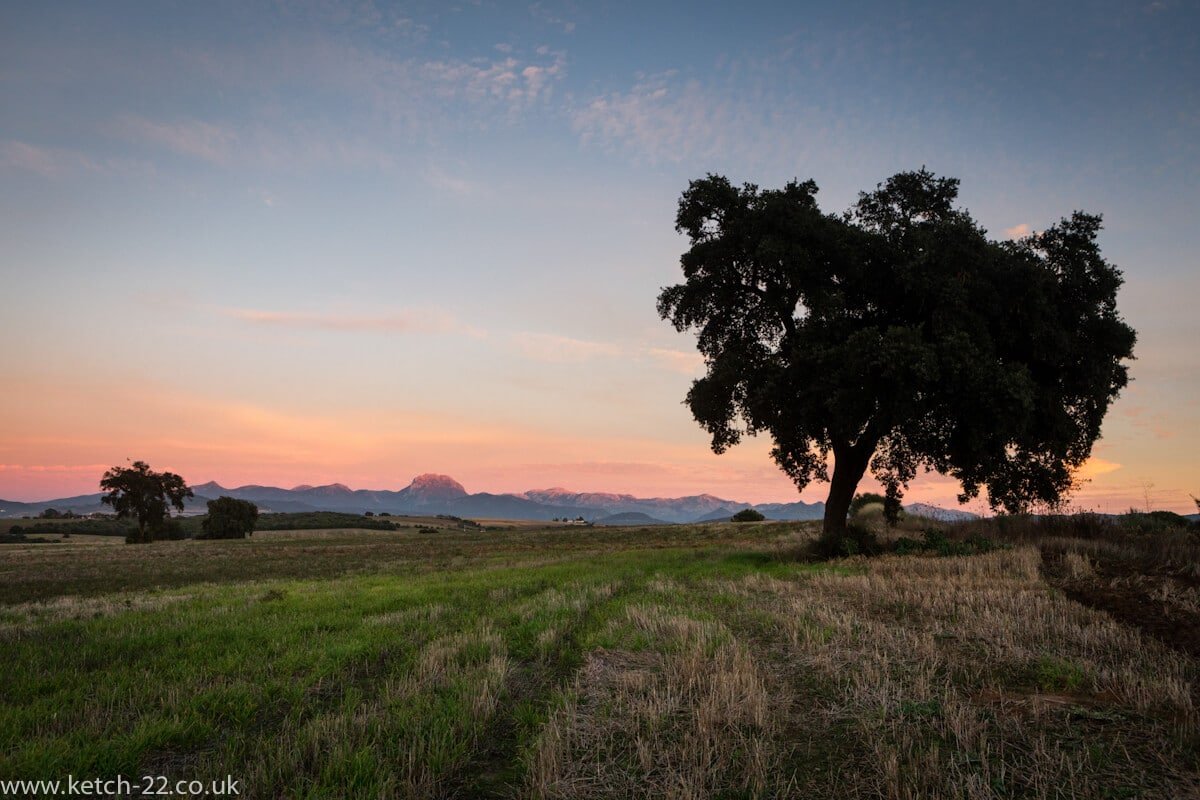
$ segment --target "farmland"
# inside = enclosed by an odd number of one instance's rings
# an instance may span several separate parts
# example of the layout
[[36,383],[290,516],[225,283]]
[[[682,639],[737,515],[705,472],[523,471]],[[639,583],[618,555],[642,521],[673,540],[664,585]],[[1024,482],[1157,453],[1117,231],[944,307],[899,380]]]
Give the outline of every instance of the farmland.
[[[101,545],[82,536],[51,544],[10,544],[0,550],[0,780],[161,775],[176,779],[235,777],[249,797],[1038,797],[1182,797],[1200,792],[1196,630],[1200,611],[1194,539],[1093,535],[1083,530],[984,530],[1000,547],[970,555],[928,551],[821,561],[806,555],[814,530],[807,522],[571,530],[555,529],[258,532],[251,540],[158,542],[145,546]],[[982,532],[949,530],[948,541]]]

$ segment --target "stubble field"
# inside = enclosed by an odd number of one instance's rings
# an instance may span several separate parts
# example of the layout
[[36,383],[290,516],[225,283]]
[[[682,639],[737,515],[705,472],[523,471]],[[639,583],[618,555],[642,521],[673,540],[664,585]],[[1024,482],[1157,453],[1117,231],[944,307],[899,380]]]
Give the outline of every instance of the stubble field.
[[[343,531],[261,533],[246,541],[185,541],[114,547],[83,542],[3,546],[0,557],[0,781],[148,775],[179,779],[237,778],[243,797],[443,797],[646,798],[769,797],[1185,797],[1200,794],[1199,664],[1185,631],[1200,618],[1191,550],[1180,551],[1181,561],[1145,559],[1135,545],[1062,536],[1036,542],[1016,535],[1001,549],[972,556],[898,555],[825,561],[803,559],[811,523],[603,529],[411,532]],[[1106,593],[1125,591],[1149,605],[1143,614],[1127,601],[1105,610]],[[1136,576],[1114,571],[1113,564],[1137,564]]]

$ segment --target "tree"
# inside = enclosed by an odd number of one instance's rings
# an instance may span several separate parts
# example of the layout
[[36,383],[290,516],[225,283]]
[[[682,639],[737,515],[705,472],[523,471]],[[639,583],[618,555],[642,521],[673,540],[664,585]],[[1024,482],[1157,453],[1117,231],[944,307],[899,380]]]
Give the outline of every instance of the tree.
[[1073,486],[1073,474],[1089,456],[1106,411],[1126,381],[1136,333],[1117,314],[1116,293],[1123,279],[1097,248],[1100,217],[1078,212],[1039,234],[1013,242],[993,242],[966,211],[955,207],[959,181],[922,170],[894,175],[840,216],[822,213],[814,181],[792,182],[779,191],[736,185],[716,174],[691,182],[680,201],[675,226],[691,240],[681,259],[685,283],[664,288],[658,299],[659,314],[681,331],[696,330],[707,373],[694,382],[685,400],[719,454],[747,435],[770,434],[773,459],[802,491],[812,480],[830,481],[823,534],[834,541],[844,536],[848,507],[862,477],[870,470],[895,505],[919,470],[932,470],[958,479],[963,503],[985,490],[991,508],[1013,512],[1059,503]]
[[735,514],[731,517],[731,522],[760,522],[765,520],[765,516],[760,512],[752,508],[745,508]]
[[257,506],[249,501],[237,499],[227,496],[222,496],[214,500],[209,500],[207,504],[208,514],[201,524],[202,532],[201,538],[217,539],[245,538],[253,533],[259,513]]
[[115,466],[105,472],[100,483],[100,488],[108,493],[101,500],[113,508],[119,518],[133,518],[138,526],[137,532],[129,537],[130,543],[145,543],[151,541],[154,533],[162,529],[168,517],[170,505],[182,512],[185,499],[195,496],[179,475],[169,472],[155,473],[146,462],[136,461],[129,467]]

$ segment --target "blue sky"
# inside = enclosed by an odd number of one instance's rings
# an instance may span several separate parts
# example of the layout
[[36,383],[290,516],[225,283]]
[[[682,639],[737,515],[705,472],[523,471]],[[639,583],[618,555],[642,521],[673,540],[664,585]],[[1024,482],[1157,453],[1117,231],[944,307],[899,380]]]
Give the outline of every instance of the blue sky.
[[[1144,501],[1184,511],[1200,487],[1197,224],[1200,177],[1200,10],[1196,3],[970,4],[949,3],[727,4],[350,4],[9,4],[0,9],[0,268],[6,295],[0,400],[0,497],[18,499],[92,489],[102,467],[131,456],[181,470],[188,479],[397,487],[427,469],[451,473],[473,490],[512,491],[551,485],[652,494],[712,493],[747,500],[786,499],[795,492],[767,460],[765,441],[716,457],[680,402],[697,367],[692,343],[656,318],[656,292],[677,279],[682,240],[672,228],[676,200],[689,180],[713,171],[768,186],[815,177],[826,209],[840,209],[890,173],[923,165],[962,180],[961,200],[997,238],[1040,229],[1078,208],[1105,215],[1104,252],[1127,273],[1119,305],[1140,336],[1132,384],[1110,414],[1081,503],[1110,508]],[[912,498],[945,502],[954,486],[933,476],[914,485]]]

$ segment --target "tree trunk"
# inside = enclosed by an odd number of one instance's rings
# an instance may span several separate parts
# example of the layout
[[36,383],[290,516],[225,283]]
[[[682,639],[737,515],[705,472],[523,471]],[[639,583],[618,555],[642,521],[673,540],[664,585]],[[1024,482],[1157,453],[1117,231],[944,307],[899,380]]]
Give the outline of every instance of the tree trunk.
[[836,543],[845,536],[848,511],[858,485],[865,472],[874,448],[861,443],[853,447],[835,448],[835,459],[829,494],[826,501],[823,522],[822,539],[829,543]]

